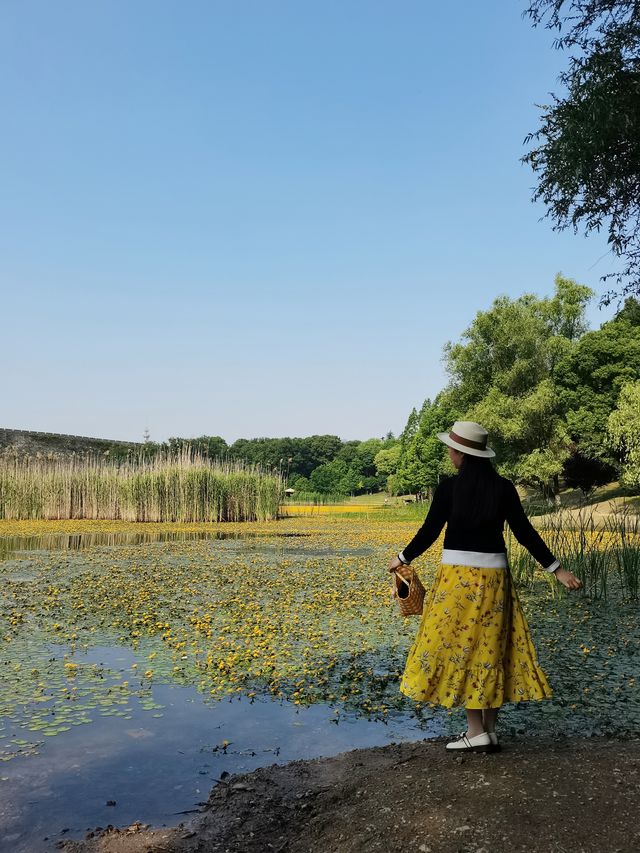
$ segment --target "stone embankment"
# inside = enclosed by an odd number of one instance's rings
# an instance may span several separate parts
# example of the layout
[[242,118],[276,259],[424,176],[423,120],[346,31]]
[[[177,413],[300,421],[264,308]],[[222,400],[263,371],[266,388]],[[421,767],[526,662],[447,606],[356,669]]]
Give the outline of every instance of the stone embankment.
[[0,428],[0,452],[14,452],[21,457],[34,456],[46,456],[51,454],[67,456],[75,455],[96,454],[106,455],[107,451],[114,453],[119,456],[125,456],[129,449],[134,451],[142,447],[142,443],[130,442],[122,442],[91,437],[13,429]]

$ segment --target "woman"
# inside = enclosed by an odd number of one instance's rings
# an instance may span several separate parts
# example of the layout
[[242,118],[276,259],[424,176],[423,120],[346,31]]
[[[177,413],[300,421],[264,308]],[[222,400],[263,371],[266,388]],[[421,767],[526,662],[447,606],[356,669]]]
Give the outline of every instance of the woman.
[[449,456],[458,474],[438,484],[426,520],[409,545],[390,562],[389,571],[409,576],[404,569],[437,539],[446,523],[442,562],[431,590],[425,598],[422,619],[401,680],[400,691],[414,700],[451,707],[465,705],[468,730],[445,747],[451,751],[493,751],[499,749],[496,727],[498,711],[504,701],[542,700],[553,695],[545,675],[538,665],[529,629],[509,574],[503,531],[505,520],[517,539],[547,571],[554,573],[558,581],[571,590],[583,585],[570,571],[563,570],[527,518],[513,483],[498,475],[489,459],[496,455],[487,445],[487,432],[476,422],[457,421],[450,432],[437,435],[448,447]]

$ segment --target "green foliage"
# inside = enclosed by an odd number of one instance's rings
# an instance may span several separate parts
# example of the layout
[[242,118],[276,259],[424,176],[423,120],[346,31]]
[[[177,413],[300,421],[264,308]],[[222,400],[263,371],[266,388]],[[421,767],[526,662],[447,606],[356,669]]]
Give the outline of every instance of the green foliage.
[[309,477],[314,468],[330,461],[335,458],[342,446],[342,442],[338,436],[328,435],[316,435],[303,438],[269,438],[239,439],[231,445],[229,452],[233,458],[240,459],[270,469],[278,469],[289,475]]
[[640,301],[632,297],[628,297],[625,301],[623,306],[617,313],[615,319],[619,321],[627,322],[630,326],[640,326]]
[[379,450],[374,459],[377,475],[384,477],[388,477],[396,473],[400,458],[401,452],[401,445],[397,443],[389,448]]
[[[526,12],[536,26],[542,23],[558,32],[556,47],[569,50],[568,68],[558,79],[565,92],[562,97],[552,96],[552,103],[542,107],[541,126],[525,140],[536,144],[523,159],[533,168],[538,180],[533,199],[544,203],[555,230],[573,229],[576,233],[582,228],[586,234],[606,227],[612,254],[622,259],[622,269],[617,273],[607,273],[602,280],[614,279],[622,293],[640,293],[640,5],[632,0],[535,0]],[[606,305],[619,294],[611,292],[602,297]]]
[[564,458],[548,446],[547,448],[536,448],[520,460],[517,469],[518,479],[538,489],[544,496],[551,498],[557,490],[557,486],[554,488],[560,475]]
[[456,413],[447,394],[439,394],[433,402],[427,399],[419,412],[412,410],[400,440],[400,452],[396,472],[389,477],[388,488],[392,494],[426,494],[434,489],[447,466],[448,459],[446,447],[437,437],[438,432],[448,432],[452,424],[456,419]]
[[616,409],[610,415],[608,421],[609,436],[614,446],[621,454],[623,459],[622,482],[629,487],[635,490],[640,490],[640,380],[623,386]]
[[297,491],[306,492],[311,491],[311,484],[308,478],[298,475],[294,474],[287,480],[288,487],[292,488]]
[[317,505],[340,504],[344,503],[347,499],[344,493],[317,492],[312,490],[310,486],[306,489],[296,488],[295,493],[285,501],[284,515],[287,516],[286,504],[297,505]]
[[527,393],[538,383],[547,378],[558,360],[571,349],[571,344],[585,329],[584,312],[586,304],[593,294],[589,288],[557,275],[555,281],[555,295],[549,299],[541,299],[532,294],[526,294],[514,300],[504,296],[496,298],[489,310],[478,312],[472,324],[463,334],[461,343],[445,345],[444,359],[455,390],[457,404],[465,411],[482,400],[494,389],[509,397],[518,397]]
[[557,275],[554,297],[541,299],[529,293],[514,300],[499,296],[488,311],[479,312],[460,343],[446,345],[445,361],[451,380],[447,394],[461,409],[464,419],[478,421],[488,430],[502,469],[506,474],[534,486],[547,495],[557,492],[562,466],[571,449],[562,408],[553,377],[557,364],[571,353],[577,339],[585,330],[585,306],[592,294],[589,288]]
[[351,491],[351,487],[355,488],[355,477],[349,477],[349,469],[346,462],[341,459],[335,459],[330,462],[319,466],[311,473],[310,481],[312,490],[321,493],[328,493],[349,494]]
[[238,439],[230,448],[230,456],[282,472],[287,478],[290,486],[299,490],[345,495],[376,491],[384,488],[386,477],[378,473],[375,463],[375,457],[380,450],[393,446],[395,440],[390,433],[386,438],[343,442],[339,437],[330,435],[316,435],[304,438],[281,438]]
[[557,394],[552,380],[545,378],[540,381],[527,392],[518,396],[505,394],[494,388],[469,411],[469,419],[480,422],[490,433],[493,447],[497,450],[501,464],[507,467],[510,473],[517,475],[524,464],[526,456],[536,450],[551,450],[556,461],[557,473],[561,470],[562,462],[568,454],[569,440],[559,406]]
[[311,473],[308,481],[310,490],[328,494],[355,495],[380,491],[384,489],[388,475],[379,471],[376,464],[376,459],[381,452],[385,453],[393,448],[398,442],[390,435],[382,439],[375,438],[364,441],[348,441],[343,444],[333,459],[316,467]]
[[603,324],[600,329],[587,332],[557,365],[554,371],[554,380],[558,390],[561,406],[566,415],[567,427],[576,451],[584,457],[602,461],[612,466],[616,461],[607,440],[607,418],[614,408],[623,385],[640,378],[640,304],[634,299],[628,299],[624,307],[613,320]]

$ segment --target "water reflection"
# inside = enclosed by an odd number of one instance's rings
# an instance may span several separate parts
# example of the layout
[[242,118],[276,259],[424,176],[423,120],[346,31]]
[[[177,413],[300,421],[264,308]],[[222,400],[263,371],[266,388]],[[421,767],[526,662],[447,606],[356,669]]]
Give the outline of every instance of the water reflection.
[[[249,531],[234,531],[230,532],[212,531],[150,531],[139,532],[90,532],[74,534],[60,533],[26,536],[0,536],[0,560],[9,558],[22,551],[79,551],[101,546],[133,546],[156,543],[204,540],[240,540],[253,539],[265,535]],[[297,539],[307,537],[306,533],[287,533],[269,532],[269,538]]]

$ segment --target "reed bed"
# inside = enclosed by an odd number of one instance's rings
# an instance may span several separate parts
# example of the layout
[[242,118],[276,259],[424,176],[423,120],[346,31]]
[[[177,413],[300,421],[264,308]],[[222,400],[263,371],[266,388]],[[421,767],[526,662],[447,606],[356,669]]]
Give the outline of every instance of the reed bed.
[[[582,581],[584,595],[591,599],[606,599],[613,589],[626,600],[638,601],[640,589],[640,517],[634,512],[623,508],[610,514],[604,521],[598,521],[590,508],[586,507],[576,512],[558,511],[546,517],[540,531],[550,549],[559,560],[563,568],[570,570]],[[507,547],[511,574],[517,584],[533,586],[537,563],[515,540],[510,531],[507,536]],[[554,582],[550,585],[554,595],[562,595],[562,588]]]
[[284,490],[284,480],[280,474],[266,472],[258,467],[234,460],[211,461],[185,447],[177,454],[159,455],[150,460],[139,457],[119,464],[97,457],[35,457],[22,459],[9,455],[0,456],[0,518],[16,520],[43,519],[104,519],[151,522],[218,522],[267,521],[277,517]]

